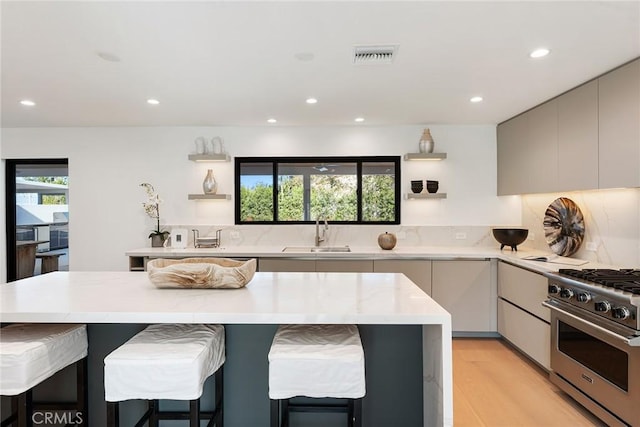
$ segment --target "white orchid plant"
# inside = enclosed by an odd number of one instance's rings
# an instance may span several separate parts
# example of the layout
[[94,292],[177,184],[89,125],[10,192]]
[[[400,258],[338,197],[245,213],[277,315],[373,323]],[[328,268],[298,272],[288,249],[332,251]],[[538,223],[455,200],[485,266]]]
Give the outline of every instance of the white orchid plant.
[[153,237],[155,235],[161,235],[164,241],[168,237],[169,233],[168,231],[161,230],[160,225],[160,217],[159,206],[163,201],[155,191],[153,186],[148,183],[143,183],[139,185],[143,187],[148,197],[147,201],[143,203],[143,207],[146,214],[151,218],[156,219],[156,228],[150,233],[149,238]]

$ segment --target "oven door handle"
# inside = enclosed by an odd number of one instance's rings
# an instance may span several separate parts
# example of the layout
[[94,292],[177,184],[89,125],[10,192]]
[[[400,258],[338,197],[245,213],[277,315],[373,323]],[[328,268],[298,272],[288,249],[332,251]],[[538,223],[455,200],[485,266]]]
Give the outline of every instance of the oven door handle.
[[553,305],[547,301],[543,301],[542,305],[552,310],[562,314],[583,325],[586,327],[595,329],[604,334],[629,346],[640,347],[640,336],[631,338],[628,338],[620,335],[598,325],[584,320],[583,319],[557,307]]

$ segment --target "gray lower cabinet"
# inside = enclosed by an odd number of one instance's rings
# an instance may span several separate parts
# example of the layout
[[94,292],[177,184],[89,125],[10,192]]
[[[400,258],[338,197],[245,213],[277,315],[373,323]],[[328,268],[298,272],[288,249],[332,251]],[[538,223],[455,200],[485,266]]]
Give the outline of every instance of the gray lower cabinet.
[[316,261],[314,260],[301,259],[283,258],[259,258],[259,271],[264,272],[315,272],[316,264],[315,266]]
[[432,265],[432,298],[452,315],[452,328],[454,332],[495,332],[497,327],[496,314],[496,291],[495,280],[492,279],[495,261],[483,260],[459,260],[447,261],[433,260]]
[[316,260],[306,259],[284,258],[260,258],[259,263],[259,271],[264,272],[373,272],[373,260],[359,260],[337,259],[320,259]]
[[498,262],[498,332],[530,358],[546,369],[550,370],[550,313],[548,308],[543,307],[542,302],[547,298],[547,280],[543,275],[502,262]]
[[403,273],[426,293],[430,296],[432,293],[432,282],[431,280],[432,270],[431,266],[432,264],[430,260],[374,260],[374,272],[389,273]]
[[373,260],[361,260],[333,259],[316,260],[316,272],[373,272]]

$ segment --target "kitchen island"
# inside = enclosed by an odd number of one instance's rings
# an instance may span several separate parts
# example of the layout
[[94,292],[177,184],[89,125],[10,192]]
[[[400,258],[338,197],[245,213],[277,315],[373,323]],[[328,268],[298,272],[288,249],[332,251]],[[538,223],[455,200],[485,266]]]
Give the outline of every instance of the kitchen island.
[[[227,363],[232,367],[241,356],[235,343],[252,341],[261,333],[262,346],[242,350],[244,354],[251,353],[264,368],[269,345],[275,325],[291,323],[317,324],[330,323],[350,323],[360,325],[367,362],[367,395],[363,403],[365,424],[369,426],[385,426],[375,411],[394,411],[383,406],[395,402],[380,402],[376,389],[385,387],[401,394],[406,385],[397,383],[397,378],[407,375],[422,385],[422,426],[453,426],[451,327],[451,316],[404,275],[391,273],[257,273],[246,287],[238,290],[156,289],[144,274],[133,272],[55,272],[0,286],[0,321],[7,322],[89,323],[90,383],[91,425],[103,426],[102,357],[134,333],[128,326],[155,323],[219,323],[227,325]],[[264,410],[264,426],[268,423],[267,406],[266,373],[258,369],[257,387],[244,383],[243,388],[257,388],[263,402],[234,402],[233,394],[225,400],[226,425],[230,426],[247,424],[233,419],[235,406],[246,412]],[[245,380],[234,377],[234,373],[243,371],[225,368],[225,392]],[[402,357],[415,357],[421,348],[421,366],[403,365]],[[417,329],[418,351],[409,351],[405,356],[402,346],[416,340]],[[408,336],[407,342],[397,342],[399,336]],[[385,369],[399,374],[381,374]]]

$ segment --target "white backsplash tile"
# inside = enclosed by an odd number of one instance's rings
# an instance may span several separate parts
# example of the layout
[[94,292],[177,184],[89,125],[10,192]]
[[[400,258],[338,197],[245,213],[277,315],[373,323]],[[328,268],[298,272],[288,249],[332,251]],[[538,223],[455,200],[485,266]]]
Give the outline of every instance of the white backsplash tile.
[[[636,268],[640,267],[640,188],[624,189],[528,195],[522,196],[522,203],[523,227],[528,228],[535,236],[535,241],[528,240],[525,245],[542,250],[550,250],[544,238],[543,223],[545,212],[549,204],[559,197],[566,197],[574,201],[580,208],[583,214],[585,223],[585,237],[582,245],[574,257],[602,263]],[[587,251],[587,243],[595,243],[596,251]]]
[[[407,246],[487,247],[498,245],[491,235],[491,228],[487,226],[447,226],[353,225],[338,225],[330,224],[323,243],[324,246],[376,246],[378,235],[385,232],[395,233],[398,238],[398,245]],[[216,230],[222,229],[222,246],[313,246],[315,237],[315,225],[223,225],[219,226],[213,225],[204,226],[182,225],[175,224],[172,228],[198,229],[201,237],[215,235]],[[193,245],[193,235],[190,234],[188,245]]]

